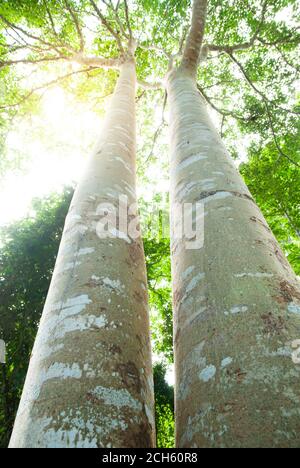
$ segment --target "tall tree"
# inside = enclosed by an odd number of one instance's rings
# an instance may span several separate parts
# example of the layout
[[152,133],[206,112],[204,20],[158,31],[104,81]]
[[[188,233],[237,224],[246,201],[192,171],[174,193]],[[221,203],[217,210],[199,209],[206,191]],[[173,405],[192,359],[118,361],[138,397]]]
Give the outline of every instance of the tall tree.
[[[63,230],[65,218],[68,212],[73,193],[72,188],[68,188],[61,194],[54,194],[42,200],[38,199],[34,201],[30,216],[1,229],[0,270],[0,294],[1,298],[0,309],[0,339],[5,340],[7,351],[5,364],[0,364],[0,448],[7,448],[26,375],[32,349],[51,279]],[[164,380],[165,368],[162,364],[156,364],[154,370],[156,409],[157,442],[159,447],[172,447],[174,443],[173,393]],[[165,241],[161,243],[145,239],[145,251],[149,274],[148,278],[154,298],[155,292],[154,280],[159,277],[165,277],[165,263],[169,264],[169,251],[164,249]],[[154,351],[161,354],[162,346],[154,341]],[[160,308],[160,303],[152,299],[152,308]],[[164,290],[158,289],[158,299]],[[162,320],[157,318],[152,325]]]
[[[173,233],[172,252],[172,264],[174,291],[176,388],[176,427],[177,447],[236,447],[299,446],[299,368],[292,360],[292,342],[300,337],[300,289],[297,279],[248,189],[240,176],[207,112],[204,98],[197,86],[197,72],[201,55],[215,49],[227,51],[235,63],[234,51],[249,48],[258,35],[259,27],[250,43],[225,46],[211,46],[204,43],[207,0],[194,0],[191,26],[179,66],[171,67],[167,82],[170,111],[171,139],[171,197],[174,232],[179,222],[178,207],[190,203],[204,203],[204,246],[194,251],[187,247],[188,237],[176,238]],[[267,6],[267,1],[262,6],[262,22]]]
[[[136,76],[134,55],[136,46],[130,30],[126,49],[95,3],[90,1],[100,20],[116,39],[120,54],[118,59],[99,59],[98,65],[120,69],[120,74],[100,138],[86,171],[76,189],[67,219],[59,252],[30,364],[10,444],[11,447],[153,447],[155,434],[153,383],[147,297],[147,279],[142,241],[140,235],[132,237],[121,223],[121,215],[117,214],[118,226],[109,225],[109,232],[98,231],[104,207],[110,214],[119,209],[119,199],[126,194],[132,207],[136,204],[135,175],[135,104]],[[65,1],[67,9],[74,20],[80,41],[79,62],[90,63],[90,59],[83,56],[84,43],[79,22],[71,4]],[[129,213],[131,222],[138,229],[137,213],[130,208],[124,219]]]

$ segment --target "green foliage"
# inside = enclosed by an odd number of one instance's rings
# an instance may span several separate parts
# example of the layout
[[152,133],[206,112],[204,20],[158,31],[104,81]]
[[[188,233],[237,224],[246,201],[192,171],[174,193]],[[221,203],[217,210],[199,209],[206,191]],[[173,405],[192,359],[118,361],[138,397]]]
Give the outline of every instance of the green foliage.
[[151,313],[151,328],[154,351],[164,363],[173,363],[173,319],[172,308],[171,275],[170,243],[169,232],[169,205],[168,200],[163,203],[163,197],[158,194],[153,199],[151,204],[147,203],[143,200],[139,201],[142,223],[142,231],[144,235],[144,244],[147,268],[149,296],[149,300]]
[[[242,165],[240,169],[250,190],[265,216],[274,234],[281,245],[289,261],[295,270],[296,274],[300,275],[300,207],[299,203],[300,197],[300,173],[299,169],[285,158],[279,157],[276,148],[272,142],[263,148],[252,148],[251,155],[248,163]],[[283,148],[286,152],[286,148],[293,148],[293,152],[289,153],[295,161],[300,162],[299,146],[300,134],[300,127],[298,124],[298,131],[294,134],[289,135],[285,138]]]
[[[297,78],[299,70],[298,59],[299,31],[297,27],[300,12],[298,0],[209,0],[205,41],[216,46],[233,46],[254,41],[248,48],[233,52],[235,63],[229,52],[209,52],[208,60],[199,67],[199,83],[209,101],[219,113],[226,145],[235,157],[239,157],[240,153],[235,147],[235,141],[244,134],[252,142],[258,139],[265,144],[284,137],[287,131],[294,131],[298,118],[295,103]],[[0,144],[2,172],[15,163],[11,160],[6,162],[5,149],[5,134],[11,126],[15,111],[22,115],[38,111],[37,102],[32,92],[32,83],[38,82],[40,86],[48,88],[47,74],[60,77],[60,86],[64,86],[82,101],[109,93],[114,86],[117,73],[105,70],[80,74],[61,79],[66,73],[65,60],[78,52],[83,44],[85,56],[117,57],[119,53],[116,39],[101,22],[89,0],[19,0],[15,1],[3,0],[0,6],[0,73],[7,72],[10,61],[31,60],[37,63],[24,65],[10,64],[10,77],[1,83],[4,98],[0,99]],[[138,75],[141,80],[156,81],[164,77],[167,71],[168,59],[161,49],[170,54],[176,54],[187,32],[190,21],[191,0],[134,0],[129,3],[130,24],[134,35],[139,41],[136,57]],[[96,0],[99,9],[126,49],[129,31],[126,19],[124,1],[111,3],[118,6],[118,17],[113,9],[107,7],[108,2]],[[142,115],[162,105],[162,93],[147,92],[142,100],[138,101]],[[153,118],[150,126],[144,128],[143,134],[153,135]],[[31,73],[36,74],[36,80],[24,79]],[[103,112],[103,105],[98,100],[97,105],[99,112]],[[144,170],[151,164],[151,157],[147,158]],[[157,153],[165,155],[165,149],[163,145]],[[41,88],[35,95],[40,96]],[[5,20],[14,25],[10,27]]]
[[154,379],[155,397],[156,421],[157,443],[157,448],[173,448],[175,443],[174,438],[174,394],[173,387],[169,386],[165,380],[166,374],[166,369],[163,364],[159,363],[154,366]]
[[173,332],[171,282],[170,252],[169,239],[164,239],[160,242],[150,239],[145,239],[144,241],[147,265],[148,281],[152,323],[152,336],[154,344],[154,351],[170,364],[173,360]]
[[297,60],[300,38],[296,25],[299,17],[299,2],[290,0],[282,1],[263,1],[228,0],[224,1],[212,0],[209,3],[205,41],[219,46],[234,46],[238,44],[247,44],[255,37],[253,46],[232,52],[234,59],[227,52],[210,54],[207,61],[199,69],[199,82],[209,101],[219,113],[222,121],[222,135],[228,148],[233,155],[239,156],[235,143],[241,135],[247,135],[249,143],[259,140],[263,146],[276,138],[280,140],[289,131],[294,131],[298,121],[297,108],[292,109],[295,103],[297,84],[297,77],[299,70]]

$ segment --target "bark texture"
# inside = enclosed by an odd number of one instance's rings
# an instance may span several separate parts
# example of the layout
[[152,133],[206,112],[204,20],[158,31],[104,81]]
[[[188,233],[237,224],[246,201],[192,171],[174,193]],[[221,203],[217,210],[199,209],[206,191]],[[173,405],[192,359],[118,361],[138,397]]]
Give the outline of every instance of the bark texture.
[[49,293],[37,337],[10,445],[12,447],[74,447],[78,448],[107,447],[154,447],[154,408],[147,298],[147,285],[143,247],[141,237],[134,241],[123,232],[111,229],[111,238],[99,239],[96,232],[99,219],[99,203],[117,204],[119,195],[128,195],[131,203],[136,200],[135,177],[135,92],[136,80],[134,61],[121,65],[121,72],[104,126],[101,139],[74,196],[66,224]]
[[176,204],[203,202],[204,206],[204,247],[198,250],[185,250],[185,238],[172,241],[172,262],[174,293],[175,333],[174,337],[176,376],[176,431],[177,447],[300,447],[300,367],[292,361],[292,342],[300,338],[300,292],[299,283],[266,222],[234,165],[208,115],[204,101],[197,89],[195,80],[180,70],[170,74],[168,83],[171,129],[171,201],[174,214]]

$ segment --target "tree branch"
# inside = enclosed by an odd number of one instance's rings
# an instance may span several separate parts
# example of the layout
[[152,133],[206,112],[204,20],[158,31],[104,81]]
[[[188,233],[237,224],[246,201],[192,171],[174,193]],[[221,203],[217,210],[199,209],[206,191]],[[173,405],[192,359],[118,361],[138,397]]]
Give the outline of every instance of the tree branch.
[[280,214],[285,216],[288,221],[290,225],[294,231],[297,237],[300,238],[300,231],[294,223],[288,212],[279,200],[279,204],[280,208],[282,211]]
[[[27,41],[26,42],[23,36],[21,36],[21,35],[18,31],[13,28],[13,24],[10,28],[10,29],[6,27],[5,29],[5,33],[15,41],[19,44],[22,45],[29,45]],[[16,36],[18,37],[16,37],[12,34],[12,30]]]
[[296,65],[291,63],[284,53],[278,46],[275,46],[276,50],[278,51],[281,56],[283,60],[287,65],[295,70],[295,71],[300,72],[300,67]]
[[50,21],[51,27],[51,29],[55,37],[58,38],[58,34],[56,30],[54,20],[50,10],[49,9],[47,5],[47,1],[45,0],[43,0],[44,5],[48,16]]
[[140,43],[139,42],[138,47],[145,50],[151,50],[156,51],[160,53],[165,56],[168,60],[171,58],[171,55],[164,49],[154,45],[143,45]]
[[[256,41],[260,42],[263,46],[275,46],[280,43],[286,43],[290,41],[292,37],[292,33],[285,37],[286,38],[281,38],[276,41],[269,43],[260,38],[259,35],[263,26],[265,22],[265,18],[269,1],[270,0],[265,0],[262,7],[261,18],[260,16],[259,24],[250,41],[238,44],[232,45],[221,45],[209,44],[207,45],[210,51],[217,51],[221,52],[222,51],[227,53],[231,53],[242,50],[246,50],[255,46]],[[296,36],[292,41],[293,42],[299,40]]]
[[35,40],[45,45],[50,47],[54,50],[61,56],[61,52],[58,48],[63,46],[58,46],[50,43],[37,36],[34,35],[28,32],[19,26],[16,25],[7,20],[4,16],[0,14],[0,19],[7,25],[14,30],[20,31],[23,34],[27,37],[31,39]]
[[154,83],[150,83],[142,80],[138,80],[138,85],[142,88],[146,90],[157,90],[163,88],[163,83],[159,82]]
[[226,117],[230,116],[238,120],[245,121],[243,122],[248,122],[251,117],[244,117],[233,112],[234,111],[230,111],[223,109],[221,109],[214,104],[211,97],[208,96],[205,91],[204,88],[202,88],[200,84],[197,84],[197,87],[200,92],[203,96],[204,98],[207,102],[213,109],[224,117]]
[[207,6],[207,0],[194,0],[193,5],[193,10],[191,27],[186,43],[180,68],[189,71],[192,75],[196,76],[200,53],[203,41],[206,20]]
[[70,14],[72,18],[75,25],[80,42],[80,51],[83,52],[85,45],[85,43],[81,27],[78,19],[75,13],[68,0],[64,0],[66,7]]
[[252,39],[251,41],[239,44],[231,45],[233,46],[227,45],[223,45],[207,44],[207,46],[210,52],[211,51],[216,52],[216,51],[221,52],[233,53],[234,51],[245,50],[246,50],[254,46],[255,39],[252,43]]
[[123,25],[119,15],[118,12],[118,8],[115,8],[112,0],[102,0],[103,3],[114,12],[115,19],[119,27],[121,32],[126,39],[130,39],[130,37],[126,32]]
[[134,37],[133,36],[130,22],[129,14],[129,10],[127,0],[124,0],[125,14],[127,26],[127,30],[128,28],[130,38]]
[[8,66],[22,64],[37,64],[47,62],[53,62],[61,60],[66,61],[75,62],[84,65],[90,66],[94,68],[98,68],[119,69],[121,61],[116,59],[108,59],[100,57],[88,57],[79,53],[72,56],[66,58],[61,56],[55,57],[46,57],[38,59],[24,59],[16,60],[0,61],[0,69]]
[[178,54],[182,55],[183,54],[183,50],[186,39],[189,29],[188,27],[184,27],[183,30],[182,35],[180,39],[179,45]]
[[293,35],[291,32],[290,34],[283,38],[280,38],[273,42],[268,42],[262,38],[261,37],[257,37],[257,39],[263,46],[268,47],[272,46],[276,46],[279,44],[299,44],[300,42],[300,36],[299,34],[293,37]]
[[109,23],[102,14],[100,10],[94,0],[89,0],[89,1],[93,7],[98,17],[100,18],[101,22],[116,40],[120,51],[123,55],[124,54],[124,50],[119,34],[116,33]]
[[267,42],[263,39],[259,37],[252,38],[249,42],[242,43],[233,45],[223,45],[207,44],[207,46],[210,51],[232,53],[237,51],[246,50],[253,47],[257,47],[259,44],[255,43],[257,40],[262,46],[267,47],[275,46],[275,47],[279,44],[292,43],[296,43],[300,42],[300,37],[296,37],[292,38],[292,34],[283,38],[279,39],[273,42]]
[[[272,105],[274,105],[274,102],[267,98],[264,93],[257,88],[253,83],[248,75],[244,69],[241,63],[237,61],[237,60],[233,55],[233,54],[227,52],[228,55],[234,63],[238,66],[246,80],[250,87],[252,87],[255,92],[260,95],[263,99],[263,100]],[[298,111],[294,111],[281,106],[282,105],[275,104],[277,108],[283,111],[284,112],[289,113],[294,115],[298,115],[300,114]]]
[[218,86],[229,84],[236,83],[236,79],[229,79],[227,80],[220,80],[210,85],[205,86],[203,89],[206,90],[211,89],[215,87],[220,87]]
[[94,56],[96,57],[89,57],[85,56],[81,53],[79,53],[74,55],[67,60],[72,61],[73,61],[78,63],[84,65],[92,66],[98,68],[113,68],[117,69],[119,68],[121,64],[121,60],[115,59],[110,59]]
[[250,87],[262,98],[266,111],[268,119],[274,142],[279,154],[289,160],[290,162],[298,167],[300,167],[300,165],[292,159],[285,153],[282,150],[280,146],[277,138],[272,116],[269,105],[270,102],[266,96],[255,86],[246,72],[243,67],[232,54],[229,54],[229,55],[234,63],[238,66]]
[[[0,68],[7,66],[19,64],[35,64],[45,62],[57,61],[59,60],[76,61],[76,62],[84,65],[107,68],[119,68],[120,64],[120,61],[115,59],[107,59],[99,57],[86,57],[81,53],[74,54],[71,56],[67,56],[62,54],[58,47],[67,47],[63,45],[58,46],[50,43],[28,32],[19,26],[12,23],[0,14],[0,19],[7,25],[12,29],[19,31],[27,37],[31,39],[35,40],[48,47],[47,52],[49,49],[57,51],[58,56],[50,57],[45,57],[37,59],[26,59],[14,60],[0,61]],[[30,45],[24,41],[25,45],[21,44],[18,48],[26,48],[34,50],[37,46]],[[46,50],[43,48],[39,48],[39,51],[45,52]],[[83,41],[81,45],[82,46],[84,45]],[[79,23],[78,24],[78,28],[80,28]],[[21,36],[19,37],[23,40]]]
[[10,44],[0,43],[0,47],[2,47],[9,50],[7,51],[10,52],[15,52],[19,50],[25,50],[27,49],[40,52],[49,52],[53,49],[51,48],[43,48],[36,45],[24,44],[25,45]]
[[0,109],[5,109],[17,107],[24,103],[27,100],[31,97],[34,93],[50,87],[74,75],[91,71],[97,69],[97,67],[89,67],[89,68],[78,70],[59,77],[44,84],[33,89],[28,93],[22,97],[19,101],[13,104],[8,105],[4,106],[0,106]]
[[260,20],[258,27],[255,32],[253,38],[250,40],[254,43],[260,32],[264,24],[267,11],[267,8],[269,0],[265,0],[263,4],[262,9]]
[[58,56],[60,57],[46,57],[38,59],[25,59],[15,60],[1,61],[0,59],[0,69],[5,67],[8,66],[20,64],[36,64],[44,62],[52,62],[60,60],[66,60],[64,59],[66,58]]
[[152,145],[151,149],[144,163],[145,166],[148,162],[153,153],[158,139],[162,131],[162,130],[166,124],[165,115],[165,111],[167,103],[167,91],[165,91],[164,98],[161,121],[154,134]]

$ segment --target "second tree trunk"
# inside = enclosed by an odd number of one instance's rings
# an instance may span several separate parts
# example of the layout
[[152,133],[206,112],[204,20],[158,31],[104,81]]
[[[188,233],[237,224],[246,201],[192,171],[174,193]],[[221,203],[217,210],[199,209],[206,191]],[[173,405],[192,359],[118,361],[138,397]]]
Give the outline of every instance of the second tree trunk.
[[[172,258],[175,324],[176,407],[177,447],[295,447],[300,445],[300,368],[292,359],[294,340],[300,340],[300,293],[297,279],[261,213],[235,167],[208,115],[204,101],[197,89],[195,80],[181,72],[177,71],[170,74],[168,86],[171,128],[171,192],[172,213],[178,213],[178,207],[188,203],[204,203],[204,246],[197,250],[186,250],[186,238],[172,240]],[[175,214],[174,225],[179,224]]]

